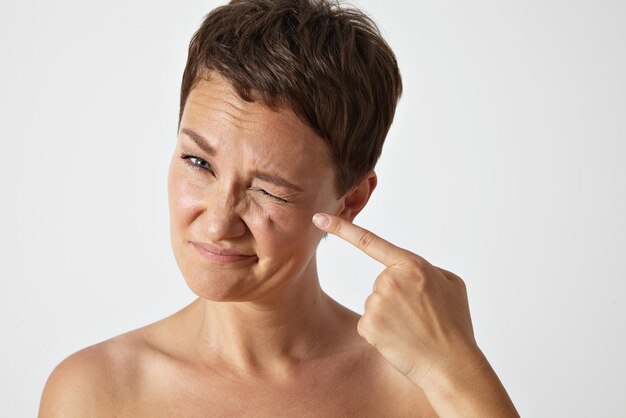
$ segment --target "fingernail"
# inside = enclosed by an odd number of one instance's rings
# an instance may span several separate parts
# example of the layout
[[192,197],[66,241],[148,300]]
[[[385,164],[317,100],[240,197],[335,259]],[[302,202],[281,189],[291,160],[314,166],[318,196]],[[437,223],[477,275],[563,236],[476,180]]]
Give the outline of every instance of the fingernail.
[[330,224],[330,219],[328,216],[321,214],[318,213],[313,216],[313,223],[317,225],[317,226],[321,228],[325,228],[329,226]]

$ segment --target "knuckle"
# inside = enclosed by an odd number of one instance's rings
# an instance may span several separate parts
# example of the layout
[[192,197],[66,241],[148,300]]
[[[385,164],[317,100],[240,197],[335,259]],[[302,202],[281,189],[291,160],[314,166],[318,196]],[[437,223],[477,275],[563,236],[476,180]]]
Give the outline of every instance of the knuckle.
[[427,280],[420,276],[415,277],[415,287],[417,292],[420,293],[427,293],[430,287],[429,285],[428,280]]
[[376,310],[380,306],[381,302],[381,298],[378,292],[372,292],[366,299],[365,304],[364,306],[366,311],[372,312]]
[[364,308],[366,312],[371,308],[372,300],[372,296],[376,293],[371,293],[366,299],[364,303]]
[[372,323],[369,315],[363,314],[359,320],[357,324],[357,331],[361,336],[365,337],[371,333],[372,331]]
[[385,274],[380,276],[376,281],[378,285],[378,288],[384,291],[388,291],[393,292],[397,291],[400,287],[399,279],[394,276],[390,274]]
[[419,272],[424,272],[427,266],[426,260],[420,257],[416,256],[413,256],[408,262],[409,266],[413,269]]
[[438,267],[437,267],[449,281],[460,288],[464,291],[466,291],[467,287],[465,282],[461,277],[454,273],[448,270]]
[[343,223],[341,222],[336,222],[333,228],[333,233],[339,236],[341,236],[341,234]]
[[371,244],[375,239],[375,235],[371,232],[369,231],[365,231],[360,237],[358,243],[359,241],[359,245],[363,248],[368,248]]
[[425,292],[429,289],[431,284],[429,278],[425,274],[421,272],[418,272],[414,274],[412,278],[412,282],[417,292]]

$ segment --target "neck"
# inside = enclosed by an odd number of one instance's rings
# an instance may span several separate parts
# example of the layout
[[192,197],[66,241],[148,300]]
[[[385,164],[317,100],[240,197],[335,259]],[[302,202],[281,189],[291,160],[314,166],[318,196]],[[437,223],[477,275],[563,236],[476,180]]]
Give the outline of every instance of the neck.
[[237,302],[217,302],[199,298],[193,304],[194,317],[197,322],[197,339],[200,352],[210,357],[217,356],[222,364],[226,363],[230,367],[244,373],[278,373],[292,369],[304,360],[328,354],[323,352],[333,336],[337,336],[337,319],[336,302],[323,292],[319,284],[314,258],[310,264],[300,276],[290,280],[288,284],[275,291],[264,300]]

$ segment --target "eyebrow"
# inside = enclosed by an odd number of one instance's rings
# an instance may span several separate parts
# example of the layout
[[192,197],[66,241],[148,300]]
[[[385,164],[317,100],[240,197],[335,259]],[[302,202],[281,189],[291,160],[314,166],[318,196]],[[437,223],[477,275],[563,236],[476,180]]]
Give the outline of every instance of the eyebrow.
[[255,170],[250,174],[254,177],[264,181],[268,182],[287,188],[291,189],[298,192],[302,192],[303,189],[281,177]]
[[215,156],[216,152],[214,148],[209,145],[208,141],[204,137],[190,129],[186,128],[181,128],[181,132],[185,134],[190,138],[204,151],[211,156]]
[[[252,176],[261,180],[275,184],[279,186],[291,189],[298,192],[303,192],[302,188],[281,177],[257,170],[253,170],[251,174]],[[181,132],[183,133],[193,140],[198,146],[200,148],[208,154],[212,156],[216,156],[216,151],[203,136],[188,128],[181,128]]]

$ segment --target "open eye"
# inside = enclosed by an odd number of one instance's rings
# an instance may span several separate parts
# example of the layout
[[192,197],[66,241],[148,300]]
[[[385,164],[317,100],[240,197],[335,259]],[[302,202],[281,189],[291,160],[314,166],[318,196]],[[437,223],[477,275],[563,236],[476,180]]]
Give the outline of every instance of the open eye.
[[200,158],[183,152],[180,154],[180,158],[182,159],[193,168],[201,170],[212,171],[211,165],[206,161]]

